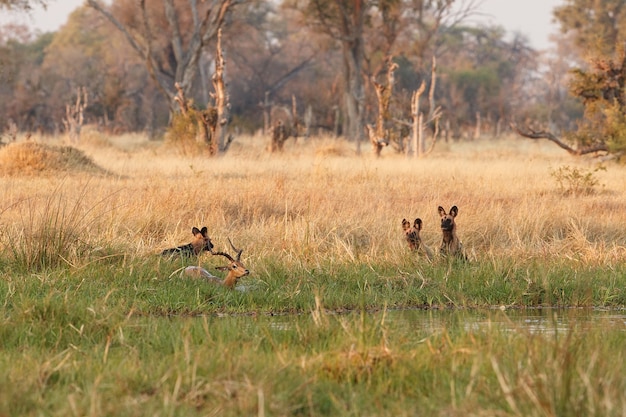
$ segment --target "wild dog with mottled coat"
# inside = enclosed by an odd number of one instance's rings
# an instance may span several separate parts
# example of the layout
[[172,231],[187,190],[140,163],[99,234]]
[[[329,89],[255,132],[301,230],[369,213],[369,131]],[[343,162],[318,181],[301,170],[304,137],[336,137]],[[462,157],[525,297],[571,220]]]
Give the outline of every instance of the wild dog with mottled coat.
[[213,246],[211,239],[207,236],[208,230],[206,226],[201,229],[193,226],[192,231],[194,238],[189,244],[167,249],[162,252],[162,256],[168,256],[179,255],[185,257],[199,256],[203,251],[212,252]]
[[441,218],[441,228],[443,236],[443,240],[440,249],[441,256],[455,256],[461,258],[459,259],[467,260],[466,256],[463,249],[463,246],[457,235],[457,227],[455,221],[455,219],[458,214],[458,210],[457,206],[452,206],[448,214],[443,207],[439,206],[438,211]]
[[402,219],[402,225],[405,235],[405,239],[408,243],[409,247],[412,251],[417,251],[423,249],[429,259],[433,258],[432,257],[432,252],[430,248],[424,244],[420,236],[420,230],[421,232],[423,221],[419,217],[414,220],[413,227],[407,219]]
[[420,247],[421,239],[419,233],[421,229],[422,225],[422,221],[420,218],[416,218],[414,222],[412,228],[410,222],[406,219],[402,219],[402,226],[405,234],[405,238],[411,250],[416,250]]

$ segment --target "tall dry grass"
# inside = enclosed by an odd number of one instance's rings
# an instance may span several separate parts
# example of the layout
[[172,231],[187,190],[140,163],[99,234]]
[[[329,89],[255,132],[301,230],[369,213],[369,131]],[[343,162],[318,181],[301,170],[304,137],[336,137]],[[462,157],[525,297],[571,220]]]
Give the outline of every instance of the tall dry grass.
[[[264,137],[239,137],[226,155],[217,158],[181,156],[174,150],[136,135],[86,141],[80,147],[93,163],[114,175],[98,176],[80,170],[63,172],[41,170],[38,176],[0,176],[0,221],[5,231],[1,242],[5,247],[17,239],[18,231],[39,226],[24,211],[34,212],[33,198],[63,206],[56,198],[81,207],[88,219],[78,212],[71,215],[88,225],[80,242],[101,246],[104,241],[134,256],[146,256],[190,240],[192,226],[207,226],[217,249],[227,248],[227,236],[244,249],[249,260],[272,257],[284,262],[357,261],[391,261],[408,255],[401,228],[401,219],[420,217],[424,221],[423,240],[435,249],[440,244],[438,206],[459,206],[458,233],[471,257],[478,259],[505,257],[574,258],[582,263],[607,264],[624,259],[626,243],[626,168],[606,162],[607,170],[594,173],[600,185],[589,195],[565,196],[550,173],[562,165],[592,169],[598,161],[586,158],[573,158],[550,144],[511,137],[462,143],[440,143],[430,156],[416,160],[386,149],[380,159],[372,157],[365,143],[362,156],[355,155],[354,144],[328,138],[290,141],[282,154],[268,154]],[[56,215],[44,209],[42,215]]]

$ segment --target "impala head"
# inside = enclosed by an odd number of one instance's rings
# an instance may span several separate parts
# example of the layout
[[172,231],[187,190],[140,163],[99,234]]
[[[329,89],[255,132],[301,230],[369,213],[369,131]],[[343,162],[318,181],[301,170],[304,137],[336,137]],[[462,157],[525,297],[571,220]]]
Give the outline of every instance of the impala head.
[[214,247],[210,239],[207,234],[208,231],[206,226],[199,230],[196,226],[192,228],[192,234],[194,235],[194,239],[192,240],[191,244],[193,248],[193,252],[197,255],[204,251],[212,252],[213,247]]
[[455,227],[455,222],[454,218],[458,215],[458,210],[457,206],[453,206],[448,214],[443,207],[439,206],[438,211],[441,218],[441,227],[442,231],[447,232],[452,232]]
[[238,279],[244,276],[249,275],[249,271],[242,263],[240,259],[243,249],[236,249],[232,243],[230,239],[228,239],[231,247],[236,254],[236,257],[234,258],[229,254],[225,252],[212,252],[213,255],[219,255],[225,257],[229,262],[226,266],[217,267],[216,269],[229,272],[224,280],[224,285],[232,289],[236,284]]

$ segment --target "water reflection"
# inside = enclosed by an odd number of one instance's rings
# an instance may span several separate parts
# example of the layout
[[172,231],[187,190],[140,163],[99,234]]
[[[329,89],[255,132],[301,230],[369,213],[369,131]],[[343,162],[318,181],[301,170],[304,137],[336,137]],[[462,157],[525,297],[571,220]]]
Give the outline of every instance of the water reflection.
[[[444,329],[462,328],[468,331],[486,330],[496,328],[505,330],[552,334],[574,328],[598,327],[626,331],[626,310],[608,310],[588,308],[570,308],[566,309],[548,308],[532,308],[530,309],[510,309],[504,310],[496,309],[474,310],[436,310],[409,309],[380,311],[373,313],[367,313],[370,319],[382,322],[393,327],[403,327],[424,333],[431,333],[438,332]],[[277,331],[287,331],[292,330],[300,323],[312,320],[311,315],[305,314],[296,316],[288,315],[268,317],[268,327]],[[361,313],[354,312],[347,315],[339,316],[348,319],[353,315]]]
[[412,327],[426,331],[435,331],[447,328],[459,326],[467,330],[476,330],[492,328],[496,327],[502,329],[514,331],[524,331],[532,333],[551,333],[563,331],[576,327],[583,328],[590,326],[626,330],[626,310],[608,310],[585,308],[570,308],[566,309],[548,308],[532,308],[534,309],[480,310],[434,310],[430,311],[416,310],[400,310],[387,312],[387,320],[404,322]]

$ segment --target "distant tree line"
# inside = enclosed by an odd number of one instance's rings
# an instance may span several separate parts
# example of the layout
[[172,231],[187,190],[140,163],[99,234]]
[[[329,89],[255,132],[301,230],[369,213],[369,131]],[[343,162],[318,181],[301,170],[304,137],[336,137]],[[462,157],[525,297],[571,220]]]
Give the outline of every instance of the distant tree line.
[[[364,136],[364,125],[377,119],[378,105],[374,85],[385,77],[389,58],[395,63],[393,92],[388,108],[395,120],[409,120],[412,96],[422,83],[430,84],[432,57],[437,59],[437,88],[423,106],[431,106],[430,99],[442,108],[441,125],[447,139],[471,138],[484,133],[496,135],[512,121],[537,123],[559,132],[574,129],[585,110],[581,96],[567,94],[571,79],[586,82],[568,72],[577,64],[584,73],[583,50],[589,50],[592,35],[602,33],[604,45],[593,50],[610,55],[621,39],[621,22],[614,22],[614,31],[598,31],[609,23],[587,21],[582,30],[574,13],[585,0],[569,0],[554,13],[563,30],[556,43],[561,53],[546,55],[532,49],[524,35],[506,33],[502,27],[468,24],[479,3],[472,0],[281,0],[224,0],[198,3],[185,0],[113,0],[110,5],[90,0],[71,14],[66,24],[54,33],[32,33],[20,26],[0,27],[0,132],[11,124],[21,131],[63,132],[68,107],[84,87],[90,99],[84,111],[85,121],[111,132],[145,131],[157,138],[172,121],[176,82],[197,107],[206,107],[212,95],[211,78],[215,69],[215,29],[220,26],[225,60],[225,74],[230,102],[230,128],[246,133],[268,128],[268,116],[275,107],[295,108],[297,118],[305,119],[311,132],[330,132],[358,140]],[[45,1],[0,0],[0,7],[25,8]],[[598,2],[587,0],[583,7],[597,7]]]

